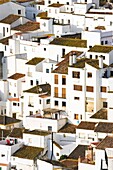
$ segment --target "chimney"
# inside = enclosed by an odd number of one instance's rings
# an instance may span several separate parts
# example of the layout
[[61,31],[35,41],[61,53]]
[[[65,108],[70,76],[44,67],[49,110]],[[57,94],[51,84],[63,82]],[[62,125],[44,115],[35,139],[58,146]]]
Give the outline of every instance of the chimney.
[[103,56],[101,56],[103,55],[99,56],[99,68],[103,68]]
[[76,54],[73,54],[73,64],[77,63],[76,62]]
[[72,53],[69,57],[69,65],[72,66],[73,62],[73,57]]

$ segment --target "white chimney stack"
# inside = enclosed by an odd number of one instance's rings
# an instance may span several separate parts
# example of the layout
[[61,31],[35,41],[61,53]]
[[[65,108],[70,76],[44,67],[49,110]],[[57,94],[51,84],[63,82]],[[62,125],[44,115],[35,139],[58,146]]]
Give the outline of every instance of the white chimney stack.
[[73,62],[73,56],[71,54],[69,57],[69,65],[72,66]]
[[103,56],[99,56],[99,68],[103,68]]
[[73,54],[73,64],[77,63],[76,62],[76,56],[77,55]]

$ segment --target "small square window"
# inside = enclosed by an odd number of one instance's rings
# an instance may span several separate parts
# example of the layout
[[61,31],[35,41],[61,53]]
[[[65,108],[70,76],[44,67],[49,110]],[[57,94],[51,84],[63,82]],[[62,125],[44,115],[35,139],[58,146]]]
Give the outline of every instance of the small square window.
[[21,10],[18,10],[18,14],[21,14]]
[[28,112],[30,113],[30,116],[33,115],[33,111]]
[[39,104],[41,104],[41,98],[39,101]]
[[16,97],[16,93],[14,93],[14,97]]
[[88,78],[92,78],[92,73],[90,72],[88,72],[87,75]]
[[46,73],[49,73],[49,69],[46,69]]
[[79,97],[74,97],[74,100],[79,100],[81,98]]
[[30,80],[30,85],[33,85],[33,80]]
[[52,126],[48,126],[48,131],[52,131]]
[[65,3],[68,5],[69,5],[69,2]]
[[48,3],[49,4],[51,4],[51,1],[49,0]]
[[95,55],[95,58],[98,59],[98,55]]
[[62,102],[62,107],[66,107],[66,102]]
[[44,48],[44,51],[46,51],[46,48]]
[[103,108],[107,108],[107,102],[103,102]]
[[79,119],[79,115],[78,114],[74,114],[74,119],[78,120]]
[[108,41],[106,39],[105,44],[108,44]]
[[50,104],[50,99],[47,99],[46,102],[46,104]]
[[90,55],[90,59],[92,59],[92,55]]
[[16,103],[13,103],[13,106],[16,106]]
[[56,153],[56,156],[59,156],[59,153]]
[[54,102],[55,106],[58,106],[58,101],[56,101]]

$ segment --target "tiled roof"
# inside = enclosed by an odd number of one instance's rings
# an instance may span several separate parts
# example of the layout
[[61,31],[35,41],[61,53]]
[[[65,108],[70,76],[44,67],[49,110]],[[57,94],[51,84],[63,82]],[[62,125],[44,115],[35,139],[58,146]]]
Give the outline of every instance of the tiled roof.
[[68,73],[69,59],[69,56],[73,54],[75,54],[77,57],[83,53],[78,51],[77,51],[73,51],[69,53],[64,56],[64,60],[58,63],[57,65],[58,67],[51,72],[55,73],[66,74]]
[[43,58],[35,58],[37,57],[33,58],[26,63],[26,64],[31,65],[36,65],[45,59]]
[[108,53],[113,50],[113,46],[109,46],[101,45],[97,45],[93,46],[90,50],[87,51],[89,52],[93,52],[104,53]]
[[54,146],[55,144],[61,151],[62,148],[57,142],[53,141]]
[[50,94],[51,92],[51,88],[50,84],[41,84],[43,85],[38,85],[30,89],[23,91],[29,93],[34,93],[38,94],[45,93]]
[[[90,60],[86,62],[88,64],[93,67],[97,69],[100,69],[99,64],[99,60],[95,59],[90,59]],[[107,65],[103,63],[103,68],[105,68],[109,65]]]
[[14,128],[11,132],[9,136],[15,138],[23,138],[23,134],[25,130],[24,128]]
[[70,38],[55,38],[54,40],[50,42],[50,44],[59,45],[65,46],[76,47],[87,48],[87,40],[76,39]]
[[79,156],[82,158],[86,157],[85,156],[85,150],[86,150],[88,146],[86,145],[78,145],[71,153],[68,158],[73,159],[74,159],[78,160]]
[[16,0],[16,2],[21,3],[30,2],[34,0]]
[[95,27],[95,29],[104,30],[106,30],[105,26],[99,26]]
[[90,130],[94,130],[95,128],[96,122],[93,122],[81,121],[79,125],[78,124],[77,129],[81,129]]
[[61,133],[74,133],[75,135],[76,131],[76,128],[77,126],[73,124],[66,123],[58,132]]
[[8,77],[8,79],[12,79],[17,80],[21,78],[25,77],[25,74],[17,73],[13,74],[12,76]]
[[38,13],[37,17],[47,17],[48,13],[47,15],[47,11],[45,12]]
[[20,158],[33,160],[38,156],[40,155],[43,150],[43,148],[34,147],[30,146],[24,146],[21,148],[12,155],[12,156]]
[[54,3],[48,6],[49,7],[54,7],[58,8],[64,5],[65,4]]
[[10,134],[10,130],[2,129],[0,129],[0,139],[1,141],[3,136],[4,138],[8,136]]
[[94,11],[96,12],[92,11],[89,11],[86,13],[91,14],[101,14],[112,15],[113,13],[113,12],[108,12],[104,11],[102,12],[100,11],[101,12]]
[[12,0],[0,0],[0,4],[3,4],[11,1]]
[[[72,159],[65,159],[60,162],[63,164],[68,168],[71,170],[78,170],[78,160]],[[70,169],[70,168],[71,168],[72,169]]]
[[22,31],[22,32],[33,31],[38,30],[40,28],[40,24],[38,22],[28,21],[28,22],[22,25],[20,25],[16,27],[13,28],[13,30]]
[[8,98],[8,100],[12,102],[12,101],[19,102],[19,98]]
[[107,109],[100,109],[100,110],[90,117],[90,118],[99,119],[103,119],[107,120],[108,115],[107,114]]
[[107,136],[97,145],[96,149],[100,149],[104,150],[106,148],[113,148],[113,136]]
[[109,122],[99,122],[95,128],[94,132],[95,130],[95,132],[108,133],[113,133],[113,123]]
[[12,14],[8,16],[0,21],[2,23],[11,24],[20,18],[20,16]]
[[21,120],[16,119],[11,117],[5,116],[1,116],[0,114],[0,124],[5,125],[17,123],[21,121]]
[[41,136],[45,136],[50,135],[50,132],[46,131],[38,130],[25,130],[24,133],[27,134],[37,135]]
[[7,37],[2,39],[0,39],[0,43],[5,44],[3,45],[8,45],[9,43],[9,39],[12,39],[12,36]]

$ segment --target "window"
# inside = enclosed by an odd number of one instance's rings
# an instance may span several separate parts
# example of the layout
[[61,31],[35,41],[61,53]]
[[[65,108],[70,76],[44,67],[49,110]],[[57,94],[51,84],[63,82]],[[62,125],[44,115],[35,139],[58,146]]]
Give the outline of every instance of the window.
[[27,51],[26,46],[24,46],[24,51]]
[[18,102],[18,107],[20,105]]
[[107,91],[106,87],[102,86],[100,88],[101,93],[102,92],[106,92]]
[[55,13],[57,14],[57,9],[55,9]]
[[79,115],[78,114],[74,114],[74,119],[78,120],[79,119]]
[[30,85],[33,85],[33,80],[30,80]]
[[5,46],[5,52],[6,50],[6,44]]
[[66,98],[66,88],[62,88],[62,98]]
[[32,143],[32,139],[30,138],[28,138],[28,142],[31,143]]
[[71,11],[73,11],[73,8],[71,8]]
[[46,73],[49,73],[49,69],[46,69]]
[[79,97],[74,97],[74,100],[79,100],[81,98]]
[[33,115],[33,111],[28,112],[30,113],[30,116]]
[[89,46],[89,48],[92,48],[92,46]]
[[94,90],[95,89],[91,86],[86,86],[86,91],[89,92],[93,92]]
[[107,102],[103,102],[103,108],[107,108]]
[[40,6],[38,6],[38,10],[40,10]]
[[39,99],[39,104],[41,104],[41,99]]
[[56,153],[56,156],[59,156],[59,153]]
[[40,84],[39,83],[38,79],[37,81],[36,79],[36,85]]
[[92,59],[92,55],[90,55],[90,59]]
[[3,154],[1,154],[1,157],[5,157],[5,155]]
[[66,85],[66,77],[64,76],[62,76],[62,85]]
[[92,77],[92,73],[90,72],[88,72],[87,75],[88,78],[91,78]]
[[5,27],[3,27],[3,36],[5,36]]
[[57,1],[57,4],[59,4],[59,1]]
[[68,18],[68,24],[70,24],[70,20]]
[[48,1],[48,4],[51,4],[51,1]]
[[74,90],[81,91],[82,91],[82,86],[80,85],[74,85]]
[[8,29],[7,27],[7,31],[8,33]]
[[54,75],[54,84],[58,84],[58,75]]
[[82,120],[82,115],[80,115],[80,119]]
[[52,126],[48,126],[48,131],[52,131]]
[[113,76],[113,71],[110,71],[110,76]]
[[69,2],[66,2],[67,5],[69,5]]
[[47,99],[46,102],[46,104],[50,104],[50,99]]
[[101,56],[103,57],[103,60],[105,60],[105,56]]
[[35,13],[33,13],[33,19],[37,18],[36,17]]
[[21,14],[21,10],[18,10],[18,14]]
[[49,9],[49,13],[51,13],[51,9]]
[[16,97],[16,93],[14,93],[14,97]]
[[95,55],[95,58],[98,59],[98,55]]
[[[65,49],[63,47],[62,52],[62,56],[66,55],[65,54]],[[62,22],[63,22],[63,21],[62,20]]]
[[108,41],[106,39],[105,44],[108,44]]
[[54,104],[56,106],[58,106],[58,101],[55,101]]
[[16,106],[16,103],[13,103],[13,106]]
[[62,107],[66,107],[66,102],[62,102]]
[[54,87],[54,96],[57,97],[58,97],[58,87]]
[[46,48],[44,48],[44,51],[46,51]]
[[80,72],[73,71],[72,74],[72,78],[80,78]]
[[105,44],[103,43],[105,42],[101,41],[101,45]]

